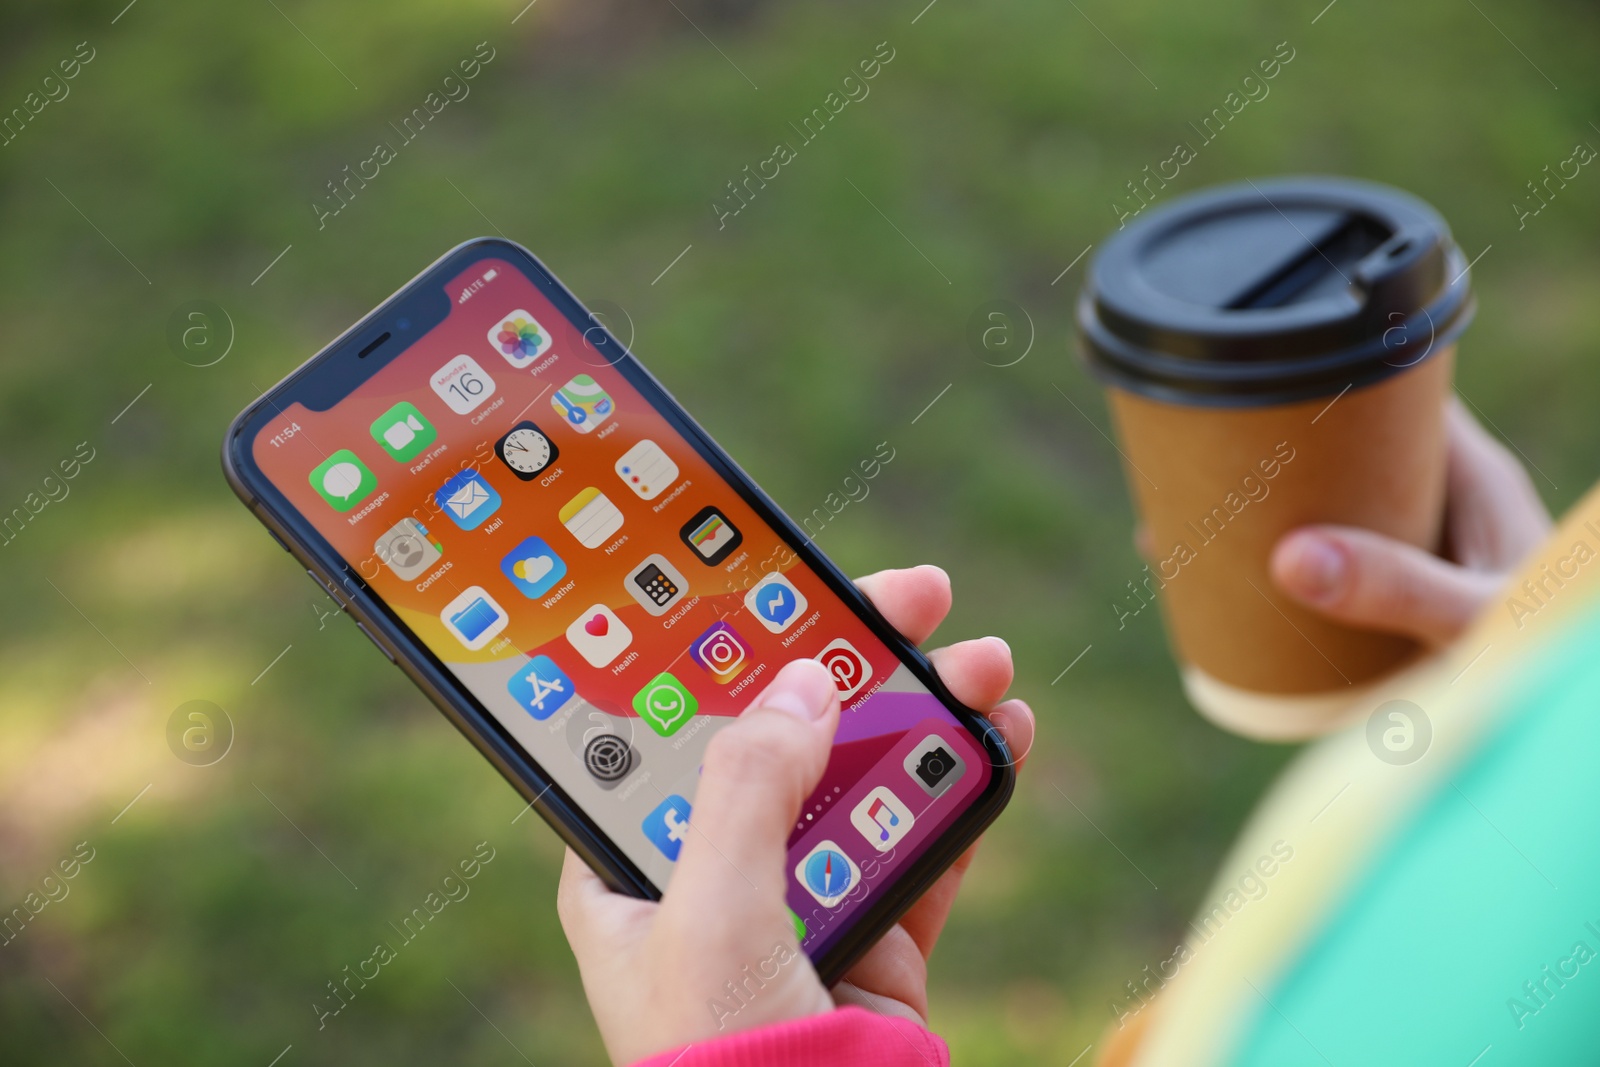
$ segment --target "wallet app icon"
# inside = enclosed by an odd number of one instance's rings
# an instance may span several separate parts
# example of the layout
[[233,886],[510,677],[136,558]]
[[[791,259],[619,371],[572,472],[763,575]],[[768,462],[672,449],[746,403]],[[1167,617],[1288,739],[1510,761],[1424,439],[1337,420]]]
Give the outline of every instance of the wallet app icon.
[[476,528],[500,507],[501,497],[478,471],[470,469],[460,472],[445,482],[435,494],[435,502],[458,527],[467,530]]

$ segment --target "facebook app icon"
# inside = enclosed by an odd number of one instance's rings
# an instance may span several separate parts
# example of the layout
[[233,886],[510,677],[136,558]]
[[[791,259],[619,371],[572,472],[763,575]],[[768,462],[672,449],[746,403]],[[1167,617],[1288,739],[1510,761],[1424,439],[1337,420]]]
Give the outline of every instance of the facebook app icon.
[[547,656],[537,655],[509,679],[507,685],[508,691],[514,700],[535,719],[541,721],[549,718],[575,695],[573,684],[568,676]]
[[690,804],[681,796],[673,794],[656,807],[643,821],[642,828],[644,834],[669,861],[676,861],[687,834],[691,808]]

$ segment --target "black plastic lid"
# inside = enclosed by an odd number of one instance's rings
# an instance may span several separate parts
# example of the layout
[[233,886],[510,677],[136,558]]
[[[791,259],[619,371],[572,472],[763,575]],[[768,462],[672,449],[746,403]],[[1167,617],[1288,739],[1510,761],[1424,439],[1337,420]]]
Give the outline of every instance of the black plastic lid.
[[1466,263],[1442,217],[1422,200],[1392,187],[1342,178],[1302,177],[1231,184],[1189,195],[1143,213],[1104,244],[1091,263],[1076,309],[1083,356],[1097,376],[1130,391],[1187,405],[1254,406],[1303,400],[1375,382],[1411,367],[1446,347],[1469,323],[1475,307]]

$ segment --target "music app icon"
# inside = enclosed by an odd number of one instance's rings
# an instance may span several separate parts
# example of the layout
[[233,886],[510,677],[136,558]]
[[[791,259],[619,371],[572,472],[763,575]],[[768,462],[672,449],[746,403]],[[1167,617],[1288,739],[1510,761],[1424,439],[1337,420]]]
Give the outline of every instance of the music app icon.
[[851,823],[878,852],[888,852],[914,827],[915,819],[908,806],[887,787],[881,786],[872,790],[856,805],[851,814]]

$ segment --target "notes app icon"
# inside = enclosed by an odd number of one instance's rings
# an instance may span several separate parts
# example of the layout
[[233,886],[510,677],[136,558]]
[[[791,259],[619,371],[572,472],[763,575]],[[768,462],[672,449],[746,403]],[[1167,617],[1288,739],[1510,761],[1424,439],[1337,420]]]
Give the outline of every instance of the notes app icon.
[[880,786],[874,789],[856,805],[851,814],[852,825],[878,852],[887,852],[902,840],[914,825],[915,820],[909,808],[887,787]]
[[584,547],[592,549],[601,547],[623,524],[623,515],[612,502],[596,488],[591,486],[584,489],[568,501],[559,511],[560,520],[566,528]]

